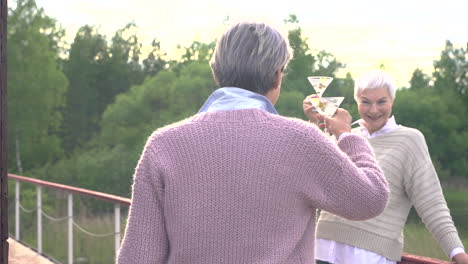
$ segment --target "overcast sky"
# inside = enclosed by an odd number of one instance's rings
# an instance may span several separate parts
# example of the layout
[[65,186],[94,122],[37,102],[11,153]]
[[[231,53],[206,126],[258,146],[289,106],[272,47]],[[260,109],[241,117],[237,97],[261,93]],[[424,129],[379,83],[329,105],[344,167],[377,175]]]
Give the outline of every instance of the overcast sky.
[[71,43],[78,28],[86,24],[100,26],[99,32],[109,37],[129,22],[135,22],[139,29],[138,33],[141,43],[149,46],[153,37],[161,41],[162,49],[171,55],[176,56],[176,45],[189,46],[194,40],[209,42],[215,39],[226,26],[223,22],[228,15],[231,21],[246,20],[264,21],[286,32],[283,21],[290,14],[295,14],[298,18],[300,26],[314,53],[320,50],[325,50],[336,56],[338,60],[346,64],[340,75],[350,72],[355,79],[364,71],[383,65],[395,78],[399,86],[406,86],[413,71],[418,67],[428,74],[433,72],[433,61],[439,58],[447,40],[452,41],[457,48],[465,47],[468,40],[468,25],[467,20],[468,0],[423,1],[415,0],[395,0],[389,1],[367,0],[344,0],[310,1],[292,0],[285,1],[243,0],[172,0],[168,1],[148,0],[36,0],[38,6],[43,7],[47,15],[55,18],[67,31],[67,38]]

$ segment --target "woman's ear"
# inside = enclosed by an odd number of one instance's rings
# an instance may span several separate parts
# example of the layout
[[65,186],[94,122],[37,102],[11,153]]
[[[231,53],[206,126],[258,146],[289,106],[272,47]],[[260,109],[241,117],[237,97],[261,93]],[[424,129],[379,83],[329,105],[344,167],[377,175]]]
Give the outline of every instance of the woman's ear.
[[212,75],[215,82],[218,86],[219,88],[220,86],[220,84],[214,72],[212,70]]
[[275,89],[280,88],[283,76],[283,71],[284,67],[283,67],[279,69],[278,70],[275,75],[276,79],[275,77],[274,88]]

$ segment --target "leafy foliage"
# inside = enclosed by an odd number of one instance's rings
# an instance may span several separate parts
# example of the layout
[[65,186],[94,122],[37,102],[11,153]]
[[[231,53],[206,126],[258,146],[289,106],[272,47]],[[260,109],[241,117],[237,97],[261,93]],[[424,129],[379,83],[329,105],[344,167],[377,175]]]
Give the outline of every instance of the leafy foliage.
[[445,48],[441,53],[440,59],[434,62],[434,71],[432,79],[420,70],[416,69],[410,82],[410,89],[403,89],[398,91],[396,101],[394,105],[394,110],[399,122],[405,125],[417,128],[425,135],[432,158],[440,177],[447,179],[451,177],[465,177],[468,170],[468,144],[465,139],[468,135],[468,123],[465,116],[468,111],[468,98],[465,93],[468,85],[468,78],[466,71],[468,64],[468,55],[466,50],[453,48],[453,44],[448,41]]
[[59,70],[57,62],[60,42],[63,32],[56,24],[55,20],[45,15],[42,9],[38,9],[33,0],[18,0],[16,10],[9,10],[8,52],[9,62],[8,81],[9,89],[9,103],[8,107],[9,133],[8,145],[9,149],[9,167],[12,172],[22,173],[22,169],[26,170],[41,166],[47,162],[55,161],[63,156],[63,151],[58,131],[62,121],[62,116],[59,110],[65,104],[64,97],[68,83],[64,74]]
[[[27,174],[57,182],[124,196],[129,196],[134,168],[147,138],[157,128],[183,119],[195,114],[212,91],[216,89],[208,62],[214,50],[214,42],[208,43],[194,42],[188,47],[182,48],[182,56],[177,60],[169,60],[160,48],[160,42],[154,39],[152,43],[152,49],[145,59],[141,57],[141,44],[136,35],[137,26],[131,22],[116,32],[111,39],[99,33],[95,26],[85,25],[78,31],[69,50],[64,50],[61,40],[64,31],[57,26],[55,20],[46,16],[35,4],[33,0],[19,0],[15,10],[10,10],[9,42],[10,130],[9,153],[15,153],[17,138],[20,152]],[[465,177],[468,170],[467,151],[468,121],[463,116],[467,111],[466,87],[468,83],[466,49],[457,49],[448,41],[440,59],[434,63],[434,72],[432,76],[425,75],[421,70],[416,69],[410,82],[410,87],[398,90],[394,111],[398,123],[419,129],[424,133],[434,162],[441,177],[448,180],[455,176]],[[354,81],[349,72],[344,79],[334,76],[343,65],[328,51],[313,52],[313,43],[303,36],[297,17],[291,14],[284,22],[290,26],[288,38],[295,54],[287,69],[276,108],[280,114],[305,119],[302,109],[302,100],[314,91],[305,77],[315,75],[331,76],[335,79],[326,91],[326,96],[346,96],[342,106],[349,110],[354,119],[359,119],[353,93]],[[10,168],[14,168],[17,163],[16,155],[9,155]]]

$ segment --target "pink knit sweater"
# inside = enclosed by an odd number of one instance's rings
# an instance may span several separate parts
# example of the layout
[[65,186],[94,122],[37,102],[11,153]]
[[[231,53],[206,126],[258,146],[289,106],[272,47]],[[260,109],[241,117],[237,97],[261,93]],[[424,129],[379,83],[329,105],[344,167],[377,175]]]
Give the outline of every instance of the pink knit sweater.
[[361,220],[375,217],[383,211],[388,197],[388,187],[382,172],[376,163],[373,152],[365,139],[356,135],[347,135],[336,144],[329,140],[314,126],[301,120],[274,115],[258,109],[247,109],[204,113],[155,131],[148,140],[135,172],[131,206],[125,235],[117,263],[188,263],[192,264],[227,263],[314,263],[315,218],[317,208],[354,220]]

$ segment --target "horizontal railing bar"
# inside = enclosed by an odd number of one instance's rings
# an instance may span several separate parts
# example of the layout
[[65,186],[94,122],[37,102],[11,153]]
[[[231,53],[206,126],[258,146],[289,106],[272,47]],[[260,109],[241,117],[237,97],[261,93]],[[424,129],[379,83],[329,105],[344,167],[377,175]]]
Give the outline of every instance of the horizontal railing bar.
[[402,257],[402,261],[399,263],[404,264],[406,263],[411,264],[451,264],[452,262],[442,260],[426,257],[415,255],[404,253]]
[[[66,185],[54,183],[37,179],[21,176],[13,174],[8,174],[8,178],[19,180],[17,181],[25,182],[50,188],[62,191],[65,191],[82,195],[126,206],[130,206],[131,202],[131,199],[118,196],[90,190],[79,188],[74,187]],[[402,257],[401,264],[451,264],[452,262],[431,258],[415,255],[404,253]]]
[[65,191],[86,196],[114,203],[120,204],[126,206],[130,206],[131,202],[130,198],[126,198],[118,196],[90,190],[79,188],[61,184],[54,183],[37,179],[21,176],[13,174],[8,174],[9,178],[18,180],[18,181],[30,183],[36,185],[44,186],[50,188],[58,190]]

